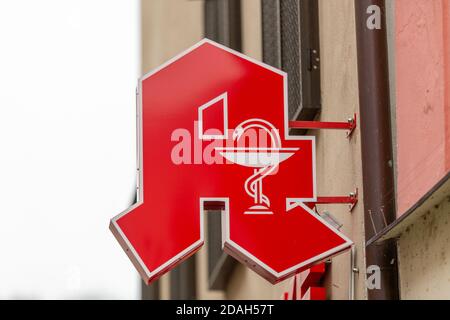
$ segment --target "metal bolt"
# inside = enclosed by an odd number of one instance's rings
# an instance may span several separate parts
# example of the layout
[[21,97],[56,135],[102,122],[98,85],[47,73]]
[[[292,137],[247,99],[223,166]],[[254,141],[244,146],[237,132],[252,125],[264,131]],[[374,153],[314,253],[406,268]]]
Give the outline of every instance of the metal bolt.
[[388,161],[388,166],[392,168],[393,166],[393,161],[391,160]]

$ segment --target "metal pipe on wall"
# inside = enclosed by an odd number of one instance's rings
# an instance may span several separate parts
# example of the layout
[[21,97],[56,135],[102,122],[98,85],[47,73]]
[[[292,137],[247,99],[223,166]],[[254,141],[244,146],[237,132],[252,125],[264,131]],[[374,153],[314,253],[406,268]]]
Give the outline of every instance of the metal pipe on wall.
[[[361,140],[363,176],[365,237],[366,241],[396,219],[391,125],[390,116],[389,75],[386,22],[385,13],[386,9],[384,0],[355,0],[358,70]],[[397,257],[396,241],[392,240],[379,244],[373,244],[366,247],[366,266],[375,265],[380,267],[380,288],[368,289],[368,299],[379,300],[399,299]],[[367,19],[379,19],[380,24],[371,29]]]
[[358,271],[356,265],[356,248],[354,245],[351,247],[350,256],[350,263],[349,282],[349,300],[355,300],[355,275]]

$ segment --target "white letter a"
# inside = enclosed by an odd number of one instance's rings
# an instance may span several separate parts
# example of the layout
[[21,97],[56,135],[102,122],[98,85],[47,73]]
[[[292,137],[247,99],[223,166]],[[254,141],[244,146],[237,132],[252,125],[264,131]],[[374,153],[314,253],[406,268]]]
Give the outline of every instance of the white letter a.
[[367,8],[367,14],[372,14],[368,17],[367,22],[367,28],[370,30],[379,29],[377,30],[381,29],[381,10],[379,6],[377,5],[372,5]]

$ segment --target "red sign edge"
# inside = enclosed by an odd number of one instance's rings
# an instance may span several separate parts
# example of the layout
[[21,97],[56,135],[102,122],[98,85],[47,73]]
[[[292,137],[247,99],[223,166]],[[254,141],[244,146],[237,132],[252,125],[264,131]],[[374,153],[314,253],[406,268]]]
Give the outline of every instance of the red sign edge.
[[[225,201],[225,209],[222,213],[222,246],[224,251],[243,263],[249,266],[254,270],[259,269],[259,274],[273,284],[281,281],[325,259],[336,255],[350,248],[354,243],[342,233],[331,226],[323,219],[308,207],[303,202],[317,202],[316,173],[316,159],[315,136],[290,136],[289,131],[288,104],[288,77],[287,73],[206,38],[200,41],[156,68],[145,74],[138,79],[138,86],[136,99],[137,113],[137,187],[137,202],[110,220],[109,228],[147,285],[157,279],[177,264],[187,259],[199,250],[204,243],[204,202],[215,201]],[[212,45],[283,76],[284,104],[284,140],[310,140],[312,144],[313,178],[313,198],[286,198],[286,212],[298,206],[300,206],[345,241],[343,244],[317,256],[281,272],[277,272],[252,255],[229,238],[229,223],[228,198],[200,198],[200,238],[194,243],[176,255],[153,271],[149,270],[118,225],[117,220],[134,210],[143,204],[143,173],[142,152],[143,148],[142,141],[142,82],[192,51],[206,43]]]

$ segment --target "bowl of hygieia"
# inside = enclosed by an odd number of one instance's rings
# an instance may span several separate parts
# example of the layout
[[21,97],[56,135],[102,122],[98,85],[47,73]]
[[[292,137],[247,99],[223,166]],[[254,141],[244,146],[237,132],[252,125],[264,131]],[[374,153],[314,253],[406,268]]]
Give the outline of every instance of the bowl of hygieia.
[[[253,198],[254,204],[243,213],[248,214],[274,214],[270,209],[270,200],[263,192],[263,179],[269,175],[274,174],[280,163],[288,159],[297,152],[299,148],[282,148],[279,132],[271,123],[261,119],[251,119],[243,122],[236,127],[233,133],[233,141],[237,142],[237,146],[229,147],[216,147],[215,149],[220,155],[231,163],[246,167],[253,168],[253,173],[246,181],[244,187],[247,194]],[[270,146],[240,146],[239,140],[245,137],[250,130],[254,130],[250,134],[256,134],[256,141],[261,141],[257,136],[263,134],[268,136],[270,142]]]

